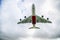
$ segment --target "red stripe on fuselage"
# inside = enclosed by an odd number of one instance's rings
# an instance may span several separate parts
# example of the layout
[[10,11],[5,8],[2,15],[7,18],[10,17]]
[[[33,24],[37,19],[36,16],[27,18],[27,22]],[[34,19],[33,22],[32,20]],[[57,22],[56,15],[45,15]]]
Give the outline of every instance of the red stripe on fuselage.
[[32,24],[36,24],[36,16],[32,16]]

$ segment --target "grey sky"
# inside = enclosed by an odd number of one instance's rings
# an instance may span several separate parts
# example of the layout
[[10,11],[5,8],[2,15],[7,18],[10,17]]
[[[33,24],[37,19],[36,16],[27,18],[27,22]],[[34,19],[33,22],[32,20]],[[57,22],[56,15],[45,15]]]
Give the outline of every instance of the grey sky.
[[[43,38],[43,40],[46,38],[49,38],[45,40],[48,40],[50,38],[54,38],[50,40],[55,40],[56,39],[57,40],[57,38],[60,38],[60,31],[59,33],[60,29],[60,18],[59,20],[60,16],[59,18],[60,14],[60,0],[37,0],[39,1],[35,0],[23,0],[23,2],[20,0],[4,0],[2,4],[2,8],[1,11],[2,9],[1,14],[2,12],[1,18],[2,22],[1,20],[2,23],[1,26],[2,24],[1,29],[1,38],[5,40],[24,40],[25,37],[26,38],[33,35],[32,34],[34,35],[32,36],[38,38],[37,40],[39,40],[39,38],[42,38]],[[34,3],[36,7],[36,14],[40,16],[43,15],[44,15],[45,18],[48,18],[46,17],[50,18],[50,19],[52,22],[52,24],[46,24],[38,23],[35,25],[41,28],[38,30],[33,30],[35,31],[31,30],[27,29],[33,25],[30,23],[26,24],[22,24],[18,25],[17,22],[18,22],[20,18],[24,19],[25,14],[27,17],[31,15],[32,14],[31,9],[31,5]],[[23,39],[21,39],[22,37]],[[30,39],[28,39],[28,40],[29,40]],[[35,39],[34,38],[34,40],[35,40]]]

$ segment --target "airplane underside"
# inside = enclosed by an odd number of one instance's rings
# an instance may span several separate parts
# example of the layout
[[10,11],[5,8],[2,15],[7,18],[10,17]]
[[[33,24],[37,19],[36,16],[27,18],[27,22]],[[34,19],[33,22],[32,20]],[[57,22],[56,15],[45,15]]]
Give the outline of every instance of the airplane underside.
[[26,18],[26,15],[24,18],[26,19],[22,20],[20,18],[20,22],[16,23],[18,24],[23,23],[32,23],[33,27],[28,28],[31,29],[40,29],[40,28],[35,26],[36,23],[51,23],[53,22],[49,21],[49,18],[47,18],[45,19],[43,15],[41,17],[36,15],[35,12],[35,6],[36,5],[32,4],[32,15]]

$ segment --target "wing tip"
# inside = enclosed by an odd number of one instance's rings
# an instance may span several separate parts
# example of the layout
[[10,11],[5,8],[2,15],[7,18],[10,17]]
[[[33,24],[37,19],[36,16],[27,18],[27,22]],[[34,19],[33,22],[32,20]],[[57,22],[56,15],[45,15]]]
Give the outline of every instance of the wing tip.
[[48,23],[53,23],[50,21],[48,21]]
[[18,24],[22,23],[20,22],[16,23]]

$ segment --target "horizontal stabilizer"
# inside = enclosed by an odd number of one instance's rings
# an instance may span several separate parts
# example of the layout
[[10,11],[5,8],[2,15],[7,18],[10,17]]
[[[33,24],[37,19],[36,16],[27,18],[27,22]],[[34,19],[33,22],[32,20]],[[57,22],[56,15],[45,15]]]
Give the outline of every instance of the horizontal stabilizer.
[[31,27],[28,29],[41,29],[38,27]]

